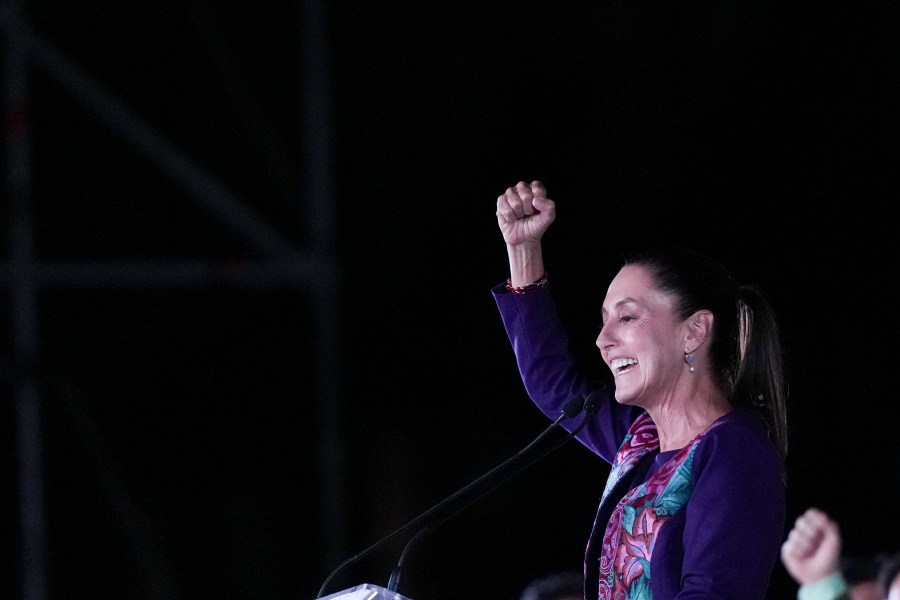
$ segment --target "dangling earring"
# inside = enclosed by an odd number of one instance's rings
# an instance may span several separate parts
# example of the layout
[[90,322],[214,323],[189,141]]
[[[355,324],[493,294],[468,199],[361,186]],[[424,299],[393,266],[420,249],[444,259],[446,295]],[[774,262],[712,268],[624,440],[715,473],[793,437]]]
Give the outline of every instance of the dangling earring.
[[692,363],[693,363],[695,359],[695,355],[692,353],[686,353],[684,357],[685,362],[689,365],[689,371],[693,373],[694,371],[695,373],[695,368]]

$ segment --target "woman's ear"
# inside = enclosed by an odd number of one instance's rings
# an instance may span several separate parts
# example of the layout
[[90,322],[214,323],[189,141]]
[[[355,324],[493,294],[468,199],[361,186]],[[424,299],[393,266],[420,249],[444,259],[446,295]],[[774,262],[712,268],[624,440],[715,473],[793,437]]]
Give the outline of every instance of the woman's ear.
[[712,329],[714,318],[712,312],[706,309],[700,309],[688,318],[686,322],[687,330],[685,337],[685,353],[693,353],[709,339]]

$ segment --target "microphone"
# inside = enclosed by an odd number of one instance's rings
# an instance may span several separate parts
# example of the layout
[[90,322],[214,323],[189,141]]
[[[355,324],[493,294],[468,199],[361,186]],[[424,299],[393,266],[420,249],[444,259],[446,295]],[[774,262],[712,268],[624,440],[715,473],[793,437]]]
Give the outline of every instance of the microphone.
[[[599,405],[600,394],[593,391],[583,403],[580,396],[573,397],[563,409],[562,415],[531,443],[514,456],[469,485],[474,486],[485,481],[494,473],[499,473],[503,468],[521,457],[540,440],[544,437],[564,419],[576,416],[583,411],[584,415],[579,425],[560,441],[541,454],[533,458],[513,472],[506,475],[502,480],[494,482],[493,485],[477,496],[468,500],[454,512],[435,522],[422,528],[409,540],[392,572],[386,589],[390,592],[399,593],[400,586],[403,580],[403,566],[407,555],[422,537],[448,520],[476,501],[558,449],[576,435],[584,427]],[[455,495],[442,502],[439,506],[454,499]]]
[[[578,415],[583,411],[587,401],[581,396],[573,396],[563,407],[559,416],[531,442],[514,455],[435,505],[360,552],[344,561],[333,570],[322,584],[316,597],[321,598],[332,579],[343,569],[368,555],[391,540],[415,526],[420,524],[451,505],[455,501],[464,495],[485,484],[510,465],[514,463],[524,456],[563,421]],[[427,525],[413,537],[408,543],[404,553],[409,549],[414,541],[430,529]],[[399,567],[397,577],[392,574],[394,585],[399,586]],[[584,422],[565,439],[571,437],[583,426]],[[477,496],[461,507],[457,512],[481,496]],[[443,522],[452,516],[455,512],[439,522]]]

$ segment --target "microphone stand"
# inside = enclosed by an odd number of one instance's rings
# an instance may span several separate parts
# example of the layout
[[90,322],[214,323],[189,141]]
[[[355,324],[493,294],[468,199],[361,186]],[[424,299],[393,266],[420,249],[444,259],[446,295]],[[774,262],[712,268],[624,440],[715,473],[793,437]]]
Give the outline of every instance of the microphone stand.
[[[424,535],[434,530],[467,507],[558,449],[575,436],[586,424],[590,417],[596,409],[596,404],[590,395],[584,405],[584,416],[578,427],[549,449],[520,466],[513,472],[506,475],[503,479],[496,481],[479,495],[471,498],[451,513],[431,524],[424,525],[407,543],[396,565],[392,571],[386,589],[390,592],[399,593],[400,586],[403,581],[404,565],[407,555]],[[491,474],[515,460],[522,457],[527,450],[534,446],[537,439],[528,446],[511,458],[478,480],[473,483],[481,483]],[[547,433],[546,429],[544,433],[540,438]]]
[[[458,490],[450,496],[401,526],[389,534],[355,555],[349,558],[336,567],[326,579],[320,588],[316,598],[321,598],[326,588],[333,578],[344,568],[356,562],[382,546],[386,543],[415,526],[419,525],[440,511],[446,508],[460,497],[488,481],[508,466],[518,460],[554,429],[564,420],[576,416],[582,412],[589,401],[583,400],[581,396],[575,396],[567,402],[558,418],[530,443],[516,454],[492,469],[477,479]],[[418,532],[410,542],[416,539],[429,530],[427,526],[422,531]],[[478,497],[466,502],[465,507]],[[446,516],[441,522],[450,517]]]

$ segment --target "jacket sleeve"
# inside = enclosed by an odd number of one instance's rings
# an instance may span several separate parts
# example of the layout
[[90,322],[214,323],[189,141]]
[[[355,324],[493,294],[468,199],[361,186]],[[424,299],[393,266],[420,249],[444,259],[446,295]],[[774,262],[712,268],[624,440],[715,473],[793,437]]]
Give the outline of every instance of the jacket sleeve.
[[696,599],[761,600],[765,597],[784,536],[786,513],[786,496],[779,459],[775,447],[768,438],[762,424],[752,414],[741,411],[741,417],[730,427],[720,427],[712,430],[698,446],[694,459],[694,489],[686,511],[683,543],[682,590],[677,596],[678,600]]
[[[519,372],[528,395],[545,415],[554,420],[560,415],[564,404],[574,396],[579,395],[585,398],[592,394],[597,401],[597,410],[575,438],[610,464],[631,423],[640,411],[616,403],[612,386],[602,381],[590,381],[579,371],[569,337],[562,324],[549,286],[523,294],[508,293],[504,285],[497,285],[492,291],[517,361]],[[571,432],[580,422],[580,417],[560,423]]]

